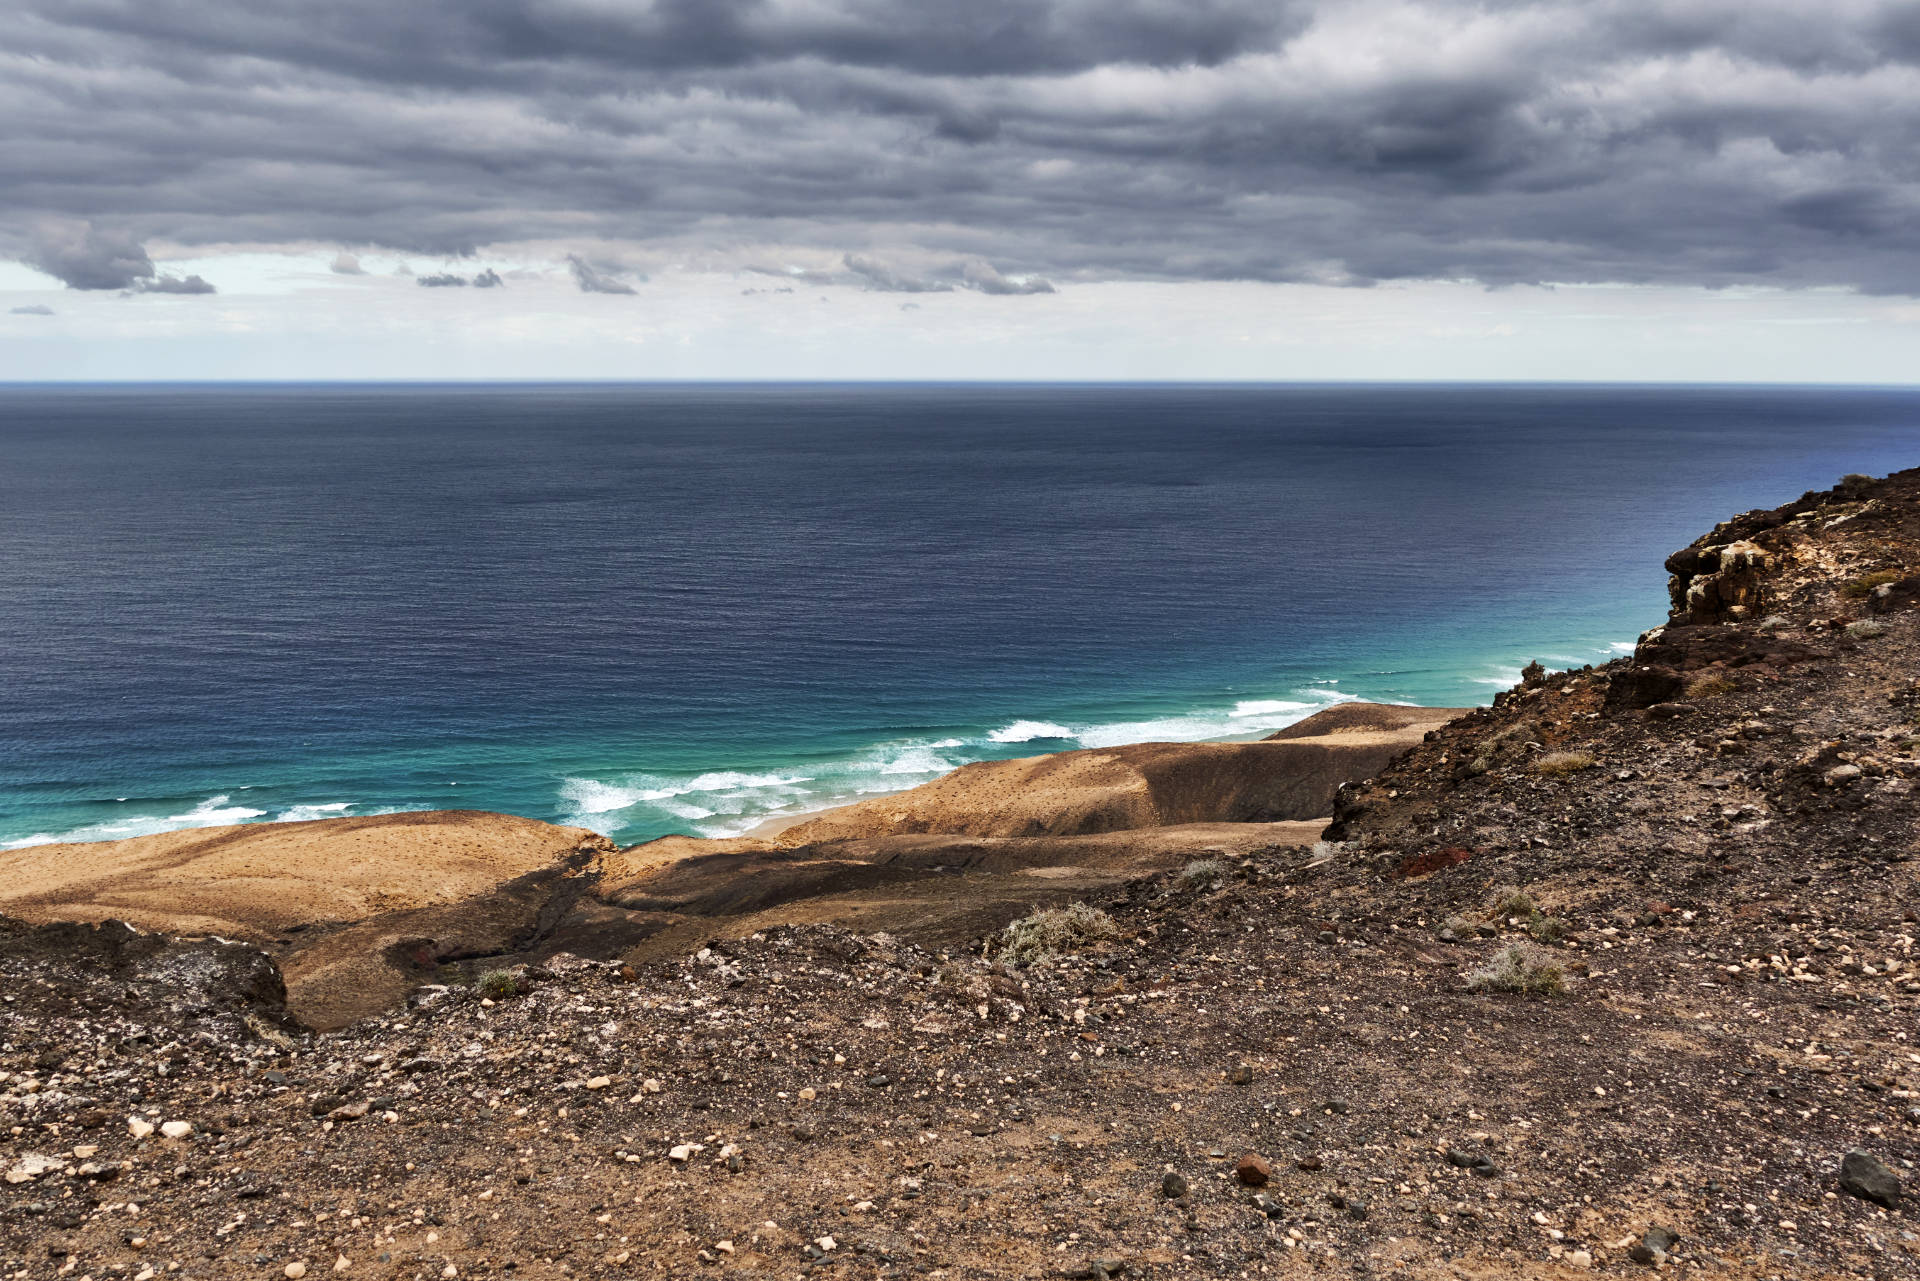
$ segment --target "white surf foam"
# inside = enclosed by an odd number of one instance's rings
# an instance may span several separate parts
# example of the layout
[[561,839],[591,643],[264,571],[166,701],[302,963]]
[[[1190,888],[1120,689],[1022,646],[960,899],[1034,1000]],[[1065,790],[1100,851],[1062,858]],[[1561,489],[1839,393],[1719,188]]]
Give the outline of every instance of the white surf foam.
[[1064,726],[1049,722],[1028,720],[1019,720],[989,733],[988,740],[997,743],[1022,743],[1043,739],[1070,739],[1076,737],[1076,732]]
[[295,805],[275,817],[274,822],[302,822],[342,816],[353,807],[351,802],[336,802],[332,803]]
[[205,799],[186,812],[170,815],[142,815],[86,826],[61,833],[39,833],[0,844],[0,848],[16,849],[59,843],[113,840],[193,828],[236,824],[264,816],[266,811],[233,805],[227,793]]

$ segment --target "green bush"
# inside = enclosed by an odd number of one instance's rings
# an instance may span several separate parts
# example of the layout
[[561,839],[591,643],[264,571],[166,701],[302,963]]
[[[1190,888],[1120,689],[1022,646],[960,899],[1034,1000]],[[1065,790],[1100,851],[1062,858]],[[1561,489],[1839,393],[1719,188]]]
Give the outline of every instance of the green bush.
[[494,970],[481,974],[476,983],[477,990],[484,996],[496,1000],[504,1000],[519,994],[520,989],[518,980],[511,972],[504,970]]

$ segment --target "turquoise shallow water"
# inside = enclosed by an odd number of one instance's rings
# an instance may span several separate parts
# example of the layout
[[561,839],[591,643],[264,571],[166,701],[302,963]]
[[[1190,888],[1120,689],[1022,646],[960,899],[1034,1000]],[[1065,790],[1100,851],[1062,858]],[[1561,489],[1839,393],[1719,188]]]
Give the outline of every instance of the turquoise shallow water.
[[1484,701],[1533,656],[1560,667],[1605,660],[1664,615],[1662,557],[1729,513],[1785,500],[1849,471],[1881,472],[1914,463],[1920,393],[1882,389],[1530,387],[346,386],[0,387],[0,844],[119,836],[193,825],[461,805],[581,823],[632,841],[671,831],[730,834],[772,816],[913,785],[969,760],[1128,741],[1257,734],[1349,696],[1444,705]]

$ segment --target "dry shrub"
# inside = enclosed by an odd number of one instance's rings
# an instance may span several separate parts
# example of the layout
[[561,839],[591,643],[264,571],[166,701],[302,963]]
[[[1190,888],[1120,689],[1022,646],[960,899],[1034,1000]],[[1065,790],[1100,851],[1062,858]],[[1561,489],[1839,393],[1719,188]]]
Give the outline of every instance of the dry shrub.
[[1540,726],[1532,719],[1522,719],[1481,739],[1467,767],[1468,773],[1478,776],[1500,765],[1510,763],[1540,736]]
[[999,958],[1005,964],[1019,966],[1042,964],[1060,954],[1071,954],[1090,942],[1118,937],[1122,931],[1106,912],[1083,903],[1075,903],[1063,908],[1043,909],[1011,923],[1004,928]]
[[1486,964],[1467,975],[1466,984],[1469,990],[1477,992],[1492,991],[1541,996],[1561,995],[1566,991],[1566,972],[1558,958],[1531,943],[1513,942],[1496,951]]
[[1710,673],[1694,679],[1686,688],[1686,693],[1689,698],[1698,699],[1713,697],[1733,692],[1739,688],[1738,683],[1730,676],[1720,673]]
[[1202,891],[1214,889],[1225,881],[1229,873],[1228,863],[1219,859],[1199,859],[1188,863],[1179,874],[1179,883],[1189,890]]
[[1548,914],[1539,907],[1528,893],[1514,887],[1507,887],[1496,891],[1497,899],[1490,918],[1497,922],[1515,922],[1538,942],[1550,944],[1558,943],[1567,936],[1568,928],[1565,922]]
[[511,972],[504,970],[495,970],[481,974],[476,983],[477,989],[486,997],[497,1000],[502,1000],[518,995],[520,990],[518,980]]
[[1590,753],[1580,751],[1552,752],[1537,759],[1532,766],[1532,773],[1553,777],[1570,775],[1593,767],[1597,762]]

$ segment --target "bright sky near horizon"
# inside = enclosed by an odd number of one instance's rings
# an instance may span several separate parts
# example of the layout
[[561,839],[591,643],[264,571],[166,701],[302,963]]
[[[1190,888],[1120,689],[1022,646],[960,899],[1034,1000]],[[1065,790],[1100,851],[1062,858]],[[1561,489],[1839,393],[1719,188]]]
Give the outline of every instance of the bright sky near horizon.
[[1351,379],[1913,382],[1920,360],[1920,5],[1895,0],[969,0],[413,0],[19,0],[0,19],[0,379],[448,378]]

